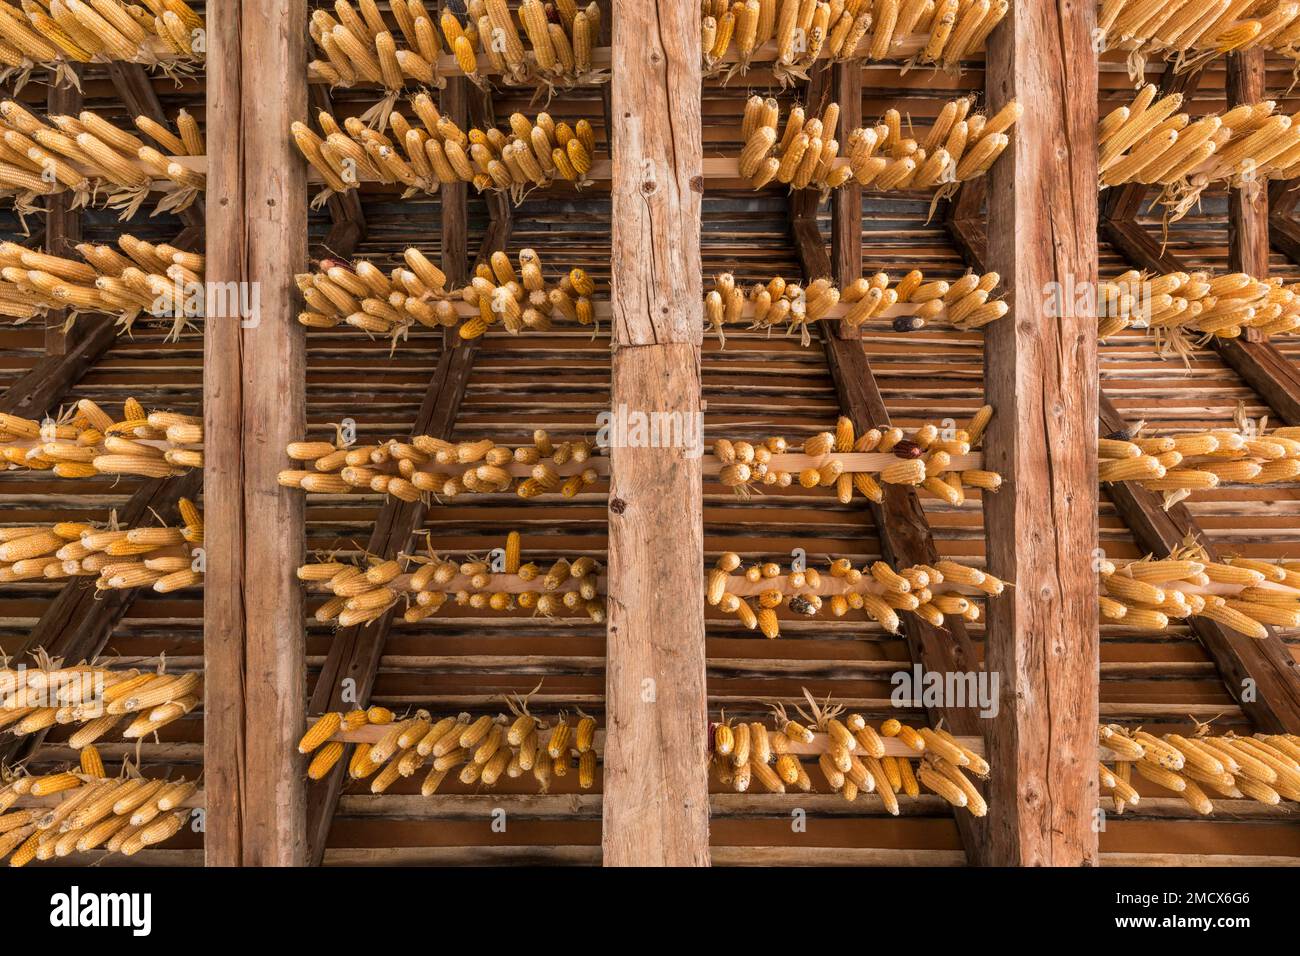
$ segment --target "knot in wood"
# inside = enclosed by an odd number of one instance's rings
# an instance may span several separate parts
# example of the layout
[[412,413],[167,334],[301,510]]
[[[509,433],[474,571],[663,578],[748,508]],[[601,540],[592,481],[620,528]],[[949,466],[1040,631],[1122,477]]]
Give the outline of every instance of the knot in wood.
[[610,511],[616,515],[621,515],[626,511],[627,505],[625,501],[620,498],[614,498],[610,500],[609,507]]

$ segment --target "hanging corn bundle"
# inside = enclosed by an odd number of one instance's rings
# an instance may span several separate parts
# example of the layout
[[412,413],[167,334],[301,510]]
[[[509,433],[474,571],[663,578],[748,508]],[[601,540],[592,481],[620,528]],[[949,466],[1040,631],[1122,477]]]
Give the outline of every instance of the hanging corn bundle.
[[1100,570],[1100,611],[1103,621],[1163,632],[1174,619],[1204,618],[1251,637],[1265,640],[1270,634],[1269,627],[1300,628],[1300,562],[1273,563],[1242,558],[1225,558],[1220,562],[1210,560],[1202,548],[1189,544],[1162,561],[1150,557],[1118,565],[1106,561]]
[[314,615],[320,623],[335,622],[342,627],[365,625],[379,619],[400,601],[405,601],[404,621],[414,624],[437,613],[450,600],[455,606],[501,613],[523,609],[548,618],[582,612],[598,625],[606,620],[601,569],[593,558],[558,559],[547,570],[532,562],[522,563],[520,534],[511,531],[504,548],[484,558],[468,557],[462,563],[438,556],[431,549],[425,554],[400,555],[395,560],[366,555],[366,566],[338,561],[333,557],[301,566],[297,576],[312,590],[333,595]]
[[851,181],[878,191],[911,190],[938,190],[938,199],[951,194],[959,184],[984,174],[1009,143],[1008,132],[1021,114],[1021,108],[1014,100],[990,119],[981,113],[970,114],[971,102],[967,97],[948,103],[922,141],[904,133],[901,114],[891,108],[877,125],[850,131],[842,151],[836,135],[840,111],[837,103],[828,104],[820,117],[807,118],[803,106],[792,109],[782,130],[779,124],[779,107],[775,99],[754,96],[747,101],[742,124],[743,149],[739,159],[739,172],[756,190],[775,182],[797,189],[817,188],[826,193]]
[[167,152],[161,152],[89,111],[74,116],[50,114],[44,122],[10,99],[0,102],[0,127],[4,127],[0,150],[0,195],[13,195],[19,214],[35,211],[34,197],[73,192],[73,208],[95,202],[102,193],[109,208],[120,210],[122,221],[132,217],[152,191],[162,191],[154,213],[176,212],[191,206],[205,186],[205,174],[177,161],[178,157],[205,155],[204,139],[195,119],[182,108],[176,118],[178,133],[143,116],[137,117],[136,125]]
[[942,627],[947,613],[972,622],[980,620],[980,607],[970,598],[1001,595],[1007,583],[986,572],[948,561],[896,570],[880,560],[857,570],[848,559],[833,560],[824,574],[811,567],[785,572],[777,562],[757,562],[741,570],[742,560],[736,553],[723,554],[706,579],[706,603],[736,617],[747,630],[757,630],[770,640],[780,636],[779,611],[811,618],[825,611],[837,619],[851,611],[862,611],[892,634],[900,631],[899,611],[911,612],[935,627]]
[[599,39],[602,13],[599,4],[593,1],[581,10],[575,0],[559,0],[553,5],[537,0],[521,0],[513,14],[505,0],[468,0],[466,20],[446,9],[439,20],[445,42],[461,72],[486,89],[490,77],[497,77],[508,86],[531,86],[547,90],[607,82],[608,75],[595,64],[594,49]]
[[1233,3],[1200,3],[1183,0],[1156,3],[1151,0],[1104,0],[1099,4],[1098,29],[1102,44],[1099,52],[1115,50],[1127,52],[1129,74],[1136,84],[1141,82],[1149,56],[1169,60],[1180,74],[1198,68],[1214,57],[1258,48],[1300,61],[1300,5],[1292,0],[1243,0]]
[[953,506],[964,504],[966,487],[996,492],[1002,483],[999,474],[982,469],[983,454],[976,452],[993,411],[987,405],[963,428],[924,424],[909,434],[900,428],[870,429],[858,436],[850,419],[841,416],[834,432],[823,432],[804,440],[801,454],[791,454],[789,444],[782,436],[770,437],[760,443],[717,439],[706,462],[705,474],[717,473],[719,481],[742,496],[762,486],[785,488],[797,484],[803,488],[833,488],[841,504],[848,504],[856,492],[876,503],[883,501],[882,483],[920,487]]
[[810,2],[805,0],[701,0],[702,51],[705,76],[723,74],[723,83],[757,63],[772,63],[774,76],[784,85],[809,78],[809,71],[820,58],[836,62],[902,61],[904,70],[921,64],[958,72],[961,60],[982,50],[988,35],[1010,9],[1007,0],[856,0]]
[[53,311],[68,310],[67,329],[81,313],[114,315],[121,329],[128,332],[139,318],[171,319],[173,337],[177,337],[190,319],[204,316],[207,292],[203,282],[204,257],[166,244],[153,244],[125,234],[117,242],[124,255],[111,246],[80,242],[75,247],[83,261],[51,255],[10,242],[0,242],[0,314],[15,318],[19,324]]
[[0,3],[0,80],[17,72],[19,89],[26,82],[32,70],[40,66],[54,71],[57,84],[79,86],[79,79],[70,64],[120,61],[139,63],[177,77],[190,73],[205,58],[204,20],[181,0],[142,0],[144,6],[112,0],[22,0],[21,8],[5,0]]
[[1139,778],[1178,795],[1200,815],[1211,815],[1215,809],[1209,794],[1224,798],[1247,799],[1273,807],[1285,800],[1300,803],[1300,737],[1292,734],[1240,736],[1233,733],[1212,737],[1209,724],[1198,724],[1192,736],[1169,733],[1158,736],[1139,730],[1131,731],[1116,723],[1099,726],[1099,742],[1104,752],[1099,767],[1099,784],[1112,799],[1114,812],[1122,814],[1127,807],[1140,805],[1140,796],[1134,785]]
[[189,713],[202,702],[202,679],[199,673],[166,674],[161,665],[156,672],[108,668],[94,665],[64,666],[47,659],[38,659],[37,666],[0,669],[0,728],[20,737],[58,726],[75,727],[66,745],[78,750],[117,730],[125,740],[142,740]]
[[1300,174],[1300,127],[1292,117],[1277,113],[1275,101],[1244,105],[1191,122],[1188,114],[1178,112],[1184,98],[1175,92],[1156,101],[1157,88],[1150,84],[1139,91],[1131,105],[1119,107],[1099,122],[1100,157],[1099,170],[1101,188],[1128,183],[1143,183],[1162,187],[1158,202],[1165,207],[1170,221],[1177,221],[1196,205],[1203,191],[1212,184],[1258,192],[1271,179],[1293,179]]
[[178,505],[185,524],[178,528],[164,527],[118,528],[115,514],[106,527],[80,522],[64,522],[48,526],[0,528],[0,584],[28,580],[64,580],[75,577],[94,577],[97,591],[149,587],[162,594],[201,584],[204,574],[193,549],[203,546],[203,519],[192,501],[181,499]]
[[1103,339],[1129,328],[1149,331],[1158,353],[1188,356],[1194,345],[1201,345],[1213,338],[1229,339],[1240,337],[1245,329],[1269,336],[1290,333],[1300,327],[1300,283],[1285,284],[1281,278],[1259,280],[1241,272],[1215,276],[1205,272],[1154,275],[1132,270],[1099,285],[1099,336]]
[[804,346],[811,344],[810,322],[841,321],[856,331],[869,321],[890,321],[894,332],[915,332],[932,322],[943,322],[963,332],[978,329],[1005,316],[1009,309],[1005,300],[990,299],[1000,280],[998,273],[968,274],[952,283],[942,280],[926,281],[921,270],[912,270],[895,283],[883,272],[859,279],[843,289],[835,287],[828,278],[819,279],[805,286],[776,276],[766,283],[756,283],[747,290],[738,287],[731,273],[719,274],[705,300],[705,319],[725,348],[725,327],[744,323],[749,330],[784,328],[787,334],[798,333]]
[[33,861],[46,861],[97,850],[133,856],[142,849],[163,844],[186,827],[193,807],[197,806],[195,781],[146,778],[124,763],[120,776],[109,779],[95,747],[85,747],[79,768],[40,776],[16,775],[0,787],[0,862],[8,858],[10,867],[22,867]]
[[[374,0],[359,0],[359,13],[348,0],[338,0],[333,6],[337,17],[322,9],[312,10],[309,27],[310,36],[323,58],[309,62],[309,75],[332,86],[350,87],[358,83],[380,85],[388,91],[388,97],[377,106],[374,115],[379,116],[391,109],[396,97],[409,82],[440,88],[446,83],[438,74],[438,58],[442,52],[432,16],[420,0],[394,0],[390,6],[397,27],[396,31],[387,23]],[[405,46],[398,46],[398,36]]]
[[126,401],[122,420],[116,421],[95,403],[83,398],[57,421],[51,418],[38,421],[0,413],[0,457],[6,470],[28,469],[46,471],[60,478],[85,478],[126,475],[148,478],[167,478],[203,466],[203,431],[201,418],[170,412],[147,413],[133,398]]
[[428,767],[421,786],[422,796],[433,796],[450,772],[461,767],[457,776],[464,785],[494,787],[503,776],[515,780],[530,773],[542,794],[549,791],[552,779],[566,776],[576,762],[580,789],[590,789],[595,783],[599,745],[596,719],[579,710],[576,715],[558,714],[554,725],[529,713],[526,696],[506,699],[510,713],[475,717],[467,713],[435,720],[427,711],[418,710],[404,718],[397,718],[390,709],[377,706],[345,713],[325,713],[313,721],[299,744],[299,753],[313,755],[308,770],[309,779],[322,780],[353,748],[347,762],[347,776],[353,780],[371,779],[370,793],[382,794],[398,781]]
[[1300,428],[1288,427],[1265,431],[1265,422],[1254,423],[1239,414],[1237,427],[1170,435],[1141,437],[1142,424],[1128,432],[1117,433],[1099,440],[1099,479],[1103,482],[1132,481],[1151,491],[1164,493],[1167,508],[1189,496],[1193,491],[1214,489],[1222,484],[1269,485],[1293,482],[1300,478]]
[[395,343],[405,338],[416,323],[429,328],[457,329],[460,340],[475,339],[494,327],[516,335],[522,331],[549,331],[556,319],[598,329],[593,303],[594,283],[582,269],[573,269],[557,282],[547,282],[535,250],[520,250],[518,274],[504,252],[497,252],[479,269],[470,284],[459,290],[446,290],[446,275],[415,248],[408,248],[403,254],[404,268],[399,266],[386,273],[368,261],[350,263],[336,259],[322,260],[316,272],[296,276],[308,309],[299,314],[300,323],[310,328],[325,329],[345,324],[371,335],[390,336]]
[[317,207],[331,195],[358,188],[363,181],[405,186],[404,196],[436,193],[442,183],[471,182],[478,191],[508,192],[517,204],[531,189],[548,187],[563,179],[579,188],[588,184],[596,144],[593,126],[585,119],[572,126],[541,113],[532,121],[519,112],[511,115],[509,135],[497,129],[463,131],[450,118],[442,116],[427,95],[421,93],[411,101],[419,125],[413,125],[399,112],[390,114],[390,135],[368,127],[359,118],[348,117],[341,128],[332,116],[322,110],[317,118],[323,138],[303,123],[293,123],[292,132],[299,150],[324,181],[325,187],[312,202]]
[[605,458],[592,458],[593,444],[585,439],[554,442],[545,431],[535,431],[533,444],[511,449],[488,439],[456,443],[429,436],[417,436],[405,442],[389,441],[382,444],[352,447],[341,440],[293,442],[287,449],[287,455],[296,462],[311,463],[311,470],[283,470],[278,477],[280,484],[313,493],[342,494],[358,491],[373,491],[413,503],[426,495],[448,499],[464,493],[505,493],[513,490],[522,499],[558,493],[571,498],[596,483],[600,475],[607,472]]
[[815,760],[818,777],[833,791],[853,803],[862,793],[876,793],[891,816],[900,815],[899,795],[915,799],[925,790],[937,794],[954,807],[968,809],[975,817],[987,814],[987,804],[968,774],[987,779],[991,769],[981,753],[984,743],[976,738],[958,738],[941,728],[914,728],[891,718],[874,727],[860,714],[845,714],[845,707],[827,702],[819,705],[805,688],[810,710],[795,708],[801,720],[790,719],[783,705],[773,707],[773,730],[760,721],[744,722],[724,718],[709,727],[711,768],[720,784],[737,792],[748,792],[756,786],[766,793],[811,792],[815,786],[803,760]]

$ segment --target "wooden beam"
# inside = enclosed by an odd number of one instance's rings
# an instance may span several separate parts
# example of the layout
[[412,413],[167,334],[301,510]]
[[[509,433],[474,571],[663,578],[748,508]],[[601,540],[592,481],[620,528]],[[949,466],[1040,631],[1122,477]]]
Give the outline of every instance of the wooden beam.
[[[825,325],[819,325],[827,361],[842,412],[853,421],[856,433],[890,425],[890,417],[861,342],[829,334]],[[940,558],[931,531],[915,490],[907,486],[886,484],[883,503],[870,505],[884,560],[896,566],[936,563]],[[980,660],[961,617],[948,617],[943,628],[934,627],[916,615],[907,615],[902,630],[912,659],[925,670],[942,674],[980,671]],[[806,281],[829,273],[835,256],[828,256],[815,221],[797,214],[790,217],[793,239]],[[935,725],[941,720],[954,735],[982,738],[983,726],[976,709],[947,706],[928,708],[929,721]],[[953,813],[969,862],[983,863],[987,841],[986,818],[978,818],[962,810]]]
[[[1275,631],[1263,641],[1229,630],[1205,618],[1193,617],[1187,622],[1215,662],[1226,687],[1258,731],[1300,734],[1300,666]],[[1189,536],[1203,545],[1212,560],[1218,560],[1217,552],[1185,505],[1177,504],[1166,511],[1157,495],[1130,481],[1108,484],[1109,496],[1141,548],[1162,559],[1184,544]],[[1129,431],[1128,424],[1103,393],[1100,406],[1101,427],[1107,434]]]
[[[832,193],[831,204],[832,233],[831,270],[836,283],[841,290],[863,275],[862,211],[862,188],[853,177],[848,183]],[[844,131],[858,129],[862,124],[862,103],[863,89],[861,64],[855,62],[850,64],[838,63],[832,68],[830,82],[833,100],[839,103],[841,109],[839,130]],[[856,340],[860,338],[859,333],[842,321],[835,329],[841,338]]]
[[[609,507],[609,603],[606,670],[606,721],[611,737],[604,759],[603,858],[608,866],[704,866],[709,862],[706,664],[703,580],[703,517],[700,461],[683,448],[616,448],[611,449]],[[639,412],[675,412],[693,423],[701,413],[702,263],[700,247],[702,175],[700,20],[696,6],[674,0],[621,3],[612,26],[612,60],[620,65],[612,77],[611,104],[614,163],[612,183],[612,404]]]
[[1010,317],[985,327],[985,394],[995,413],[984,442],[986,467],[1004,476],[1002,490],[983,498],[989,570],[1016,585],[988,606],[985,668],[1000,675],[1001,707],[988,733],[991,767],[988,861],[999,865],[1094,865],[1098,860],[1096,745],[1099,667],[1098,617],[1092,555],[1097,545],[1097,349],[1095,309],[1050,316],[1044,306],[1051,288],[1070,289],[1097,283],[1097,57],[1091,37],[1096,20],[1096,5],[1058,2],[1031,6],[1015,5],[990,36],[986,64],[987,107],[994,113],[1013,98],[1025,108],[1008,150],[989,172],[988,266],[1000,273],[1013,301]]
[[[368,626],[340,629],[334,636],[309,703],[309,714],[348,709],[368,701],[396,613],[395,609]],[[451,439],[480,341],[472,340],[442,350],[411,433]],[[394,557],[408,548],[412,536],[422,525],[428,508],[424,502],[406,503],[392,497],[382,507],[366,547],[367,553]],[[307,825],[310,864],[319,866],[325,857],[329,833],[343,788],[345,767],[341,763],[322,781],[313,784],[307,796]],[[449,258],[448,251],[463,246],[468,216],[467,196],[462,192],[460,204],[449,205],[447,192],[442,196],[443,267],[453,287],[466,283],[470,270],[463,253],[459,260]],[[488,199],[491,222],[477,261],[486,262],[493,252],[505,249],[512,225],[511,207],[504,197],[496,194]],[[450,114],[463,129],[465,110]]]
[[[1229,270],[1247,273],[1257,278],[1267,278],[1269,271],[1268,192],[1265,183],[1252,183],[1249,189],[1229,190]],[[1258,103],[1265,98],[1265,56],[1262,47],[1227,55],[1227,101],[1229,109],[1244,104]]]
[[[142,64],[114,60],[105,65],[113,85],[133,121],[142,114],[169,129],[174,129],[174,123],[166,116],[148,73]],[[201,227],[204,222],[204,206],[197,202],[176,214],[184,225]],[[208,148],[211,153],[211,140],[209,136]],[[252,82],[257,82],[258,78],[254,77]]]
[[[468,256],[468,184],[463,182],[442,184],[440,192],[441,260],[453,289],[469,281]],[[439,97],[440,111],[463,129],[469,128],[470,112],[470,84],[466,78],[449,78]],[[504,217],[509,222],[509,206],[495,205],[493,223]],[[483,102],[483,108],[490,108],[490,98],[481,95],[477,98]]]
[[113,317],[83,315],[76,320],[83,330],[64,355],[51,356],[41,359],[26,373],[0,395],[0,412],[36,419],[57,411],[54,406],[112,346],[118,334]]
[[[72,208],[72,193],[65,191],[47,197],[46,208],[45,251],[49,254],[76,259],[74,246],[81,241],[81,215],[79,210]],[[75,324],[65,333],[63,326],[69,315],[69,310],[51,310],[44,318],[45,351],[48,356],[64,356],[81,331]],[[47,94],[47,114],[76,115],[82,111],[82,97],[79,89],[71,83],[60,85],[50,82]],[[77,67],[73,67],[78,74],[82,71]]]
[[1285,256],[1294,264],[1300,264],[1300,223],[1289,214],[1272,207],[1269,217],[1269,238],[1271,245]]
[[[1300,425],[1300,370],[1268,341],[1253,342],[1213,337],[1209,344],[1220,356],[1250,387],[1254,389],[1280,419],[1287,425]],[[1143,269],[1163,273],[1183,271],[1183,263],[1171,252],[1163,251],[1149,232],[1135,222],[1121,222],[1107,221],[1102,228],[1112,244],[1135,265]]]
[[303,497],[276,484],[286,445],[305,432],[305,352],[294,275],[307,265],[305,169],[288,130],[306,114],[306,1],[290,0],[270,8],[244,0],[216,0],[208,6],[207,138],[209,145],[207,220],[216,241],[206,251],[209,282],[236,283],[260,304],[256,315],[242,317],[230,301],[207,316],[204,329],[206,579],[205,584],[205,773],[208,807],[204,852],[209,865],[301,865],[306,859],[303,773],[296,747],[305,715],[305,660],[302,594],[294,571],[303,561],[305,535]]

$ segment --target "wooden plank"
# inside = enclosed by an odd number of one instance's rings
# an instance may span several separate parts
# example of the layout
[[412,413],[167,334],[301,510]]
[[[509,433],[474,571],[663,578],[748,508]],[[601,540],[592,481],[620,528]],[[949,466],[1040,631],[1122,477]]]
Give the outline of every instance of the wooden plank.
[[[1213,658],[1226,687],[1258,730],[1274,733],[1300,733],[1300,667],[1275,631],[1263,641],[1242,635],[1203,618],[1192,618],[1187,623]],[[1219,559],[1215,549],[1183,503],[1165,511],[1157,495],[1131,482],[1108,484],[1108,494],[1141,548],[1163,558],[1182,545],[1189,536],[1203,545],[1213,561]],[[1128,423],[1103,394],[1100,405],[1100,422],[1105,433],[1128,432]]]
[[[310,701],[309,714],[350,709],[357,702],[368,702],[396,613],[396,608],[368,626],[344,628],[335,633]],[[451,439],[480,341],[472,340],[441,352],[411,434]],[[412,536],[422,525],[428,508],[423,501],[407,503],[391,497],[381,508],[365,550],[371,554],[395,556],[407,548]],[[324,859],[335,814],[344,783],[344,767],[341,763],[323,780],[312,785],[307,800],[307,828],[310,864],[319,866]],[[448,235],[452,236],[453,247],[467,232],[468,210],[463,193],[460,205],[451,206],[445,193],[441,212],[444,243],[443,267],[453,285],[463,284],[470,270],[464,258],[457,261],[446,257]],[[485,262],[493,252],[505,249],[512,223],[510,204],[500,195],[488,199],[491,222],[477,261]]]
[[[1267,278],[1269,269],[1268,192],[1265,183],[1257,182],[1244,189],[1229,190],[1229,270],[1245,272],[1259,279]],[[1229,108],[1244,104],[1255,104],[1265,99],[1265,55],[1262,47],[1227,55],[1227,104]]]
[[[856,433],[890,425],[890,415],[861,342],[827,334],[826,326],[820,326],[826,359],[842,413],[852,419]],[[883,559],[897,566],[934,563],[940,559],[930,527],[914,490],[908,486],[886,485],[883,503],[869,506],[879,535]],[[935,628],[916,615],[906,615],[902,629],[912,661],[935,673],[979,672],[981,660],[960,617],[948,617],[943,628]],[[825,274],[832,269],[833,256],[828,256],[815,221],[794,214],[791,219],[792,235],[806,281]],[[982,738],[984,722],[978,717],[978,708],[943,706],[928,709],[929,722],[937,725],[940,720],[956,735]],[[969,861],[980,862],[987,844],[986,820],[958,810],[954,815]]]
[[[50,254],[78,260],[74,247],[81,239],[81,213],[71,207],[72,193],[65,191],[48,197],[46,203],[45,251]],[[48,356],[63,356],[84,330],[75,325],[65,333],[63,326],[69,315],[69,310],[49,311],[45,317],[45,351]],[[79,89],[71,83],[60,85],[50,83],[47,94],[47,110],[48,114],[78,115],[82,108],[82,97]],[[78,76],[82,71],[74,66]]]
[[244,0],[217,0],[208,7],[207,137],[210,150],[206,217],[216,241],[207,248],[207,279],[258,291],[259,315],[245,319],[231,301],[218,304],[204,324],[206,574],[204,612],[205,703],[206,859],[210,865],[301,865],[306,858],[303,774],[295,744],[304,724],[306,691],[302,596],[295,573],[304,553],[304,508],[301,494],[277,485],[286,445],[305,432],[305,352],[294,275],[307,265],[307,188],[305,170],[288,130],[307,110],[305,0],[289,0],[270,9]]
[[[846,184],[832,193],[831,204],[832,223],[831,274],[841,290],[861,277],[863,272],[862,251],[862,188],[853,177]],[[838,63],[832,68],[830,83],[833,99],[841,106],[839,136],[862,126],[862,71],[860,65]],[[857,331],[841,321],[835,329],[839,337],[855,341],[859,338]]]
[[1001,702],[989,734],[991,777],[988,862],[1003,865],[1093,865],[1097,860],[1096,726],[1098,718],[1099,638],[1092,556],[1097,544],[1097,358],[1095,309],[1049,317],[1044,304],[1053,283],[1066,290],[1097,282],[1097,58],[1091,39],[1097,13],[1094,5],[1057,3],[1014,7],[990,36],[986,66],[987,107],[995,113],[1014,97],[1024,108],[1009,149],[989,172],[988,266],[1000,273],[1012,301],[1012,315],[985,328],[985,393],[995,412],[984,442],[986,467],[1004,476],[1002,490],[983,497],[989,570],[1016,585],[990,604],[985,633],[987,670],[1000,674]]
[[[1270,341],[1255,342],[1215,338],[1210,339],[1210,344],[1220,356],[1268,405],[1286,425],[1300,425],[1300,372]],[[1153,236],[1138,223],[1108,221],[1103,224],[1103,231],[1112,244],[1135,265],[1154,272],[1168,273],[1183,270],[1183,265],[1176,255],[1166,250],[1162,251]]]
[[[174,131],[175,125],[165,114],[147,71],[142,64],[113,60],[105,65],[113,85],[132,119],[143,115]],[[204,222],[204,206],[196,202],[176,215],[185,226],[201,226]],[[208,151],[212,151],[211,140],[208,136]]]
[[[703,580],[703,526],[700,461],[682,448],[615,448],[611,449],[609,505],[609,584],[605,710],[611,738],[604,757],[603,853],[606,866],[700,866],[709,864],[706,665]],[[644,413],[700,414],[702,316],[701,201],[702,188],[700,19],[695,5],[668,0],[620,5],[612,27],[612,57],[619,65],[612,78],[610,134],[615,147],[612,185],[612,405]]]

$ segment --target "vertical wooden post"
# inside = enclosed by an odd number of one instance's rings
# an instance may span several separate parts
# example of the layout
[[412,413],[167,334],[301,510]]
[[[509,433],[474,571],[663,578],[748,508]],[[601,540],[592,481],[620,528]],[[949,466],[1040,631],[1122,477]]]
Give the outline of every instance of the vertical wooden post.
[[[1002,865],[1091,865],[1097,862],[1096,728],[1098,713],[1099,644],[1093,552],[1097,545],[1097,406],[1096,307],[1088,295],[1098,281],[1097,220],[1097,57],[1091,41],[1096,5],[1058,0],[1035,5],[1016,4],[989,37],[986,85],[991,113],[1015,98],[1024,109],[1007,152],[989,173],[988,258],[1013,297],[1011,315],[985,329],[985,390],[995,413],[985,441],[986,466],[1005,477],[1001,492],[983,496],[989,570],[1016,584],[990,606],[986,635],[987,670],[1000,676],[1000,710],[987,737],[991,746],[989,862]],[[1049,308],[1053,290],[1059,290],[1064,308]]]
[[[699,453],[677,448],[613,448],[611,452],[609,519],[609,605],[606,696],[608,740],[604,756],[603,848],[606,865],[707,865],[709,860],[701,471]],[[612,289],[613,337],[612,400],[615,411],[677,413],[693,429],[700,413],[700,354],[703,322],[700,235],[702,180],[700,22],[696,5],[675,0],[620,3],[613,23],[612,57],[619,65],[612,78]]]
[[206,858],[209,865],[301,865],[305,859],[303,768],[294,746],[303,729],[305,705],[305,644],[301,590],[294,576],[304,551],[303,497],[276,485],[287,442],[301,437],[305,426],[305,346],[296,321],[294,274],[306,266],[306,175],[289,133],[290,123],[306,115],[306,1],[292,0],[269,7],[240,0],[211,0],[208,6],[207,136],[209,145],[207,278],[210,290],[205,336],[205,512],[207,520],[205,596],[205,724]]
[[[1230,190],[1229,201],[1229,270],[1247,273],[1257,278],[1267,278],[1269,270],[1268,201],[1268,182],[1261,179],[1247,188]],[[1227,100],[1229,108],[1239,105],[1257,103],[1265,98],[1265,59],[1262,47],[1243,52],[1227,56]]]
[[[76,259],[74,247],[81,239],[81,212],[71,208],[72,195],[66,191],[48,197],[45,227],[45,250],[48,254]],[[62,330],[69,310],[50,311],[45,318],[44,337],[45,351],[47,356],[62,356],[67,354],[70,344],[78,338],[76,326],[67,333]],[[82,109],[81,91],[70,83],[65,86],[55,86],[52,72],[47,97],[47,110],[49,114],[77,115]],[[90,321],[84,318],[79,321],[83,324]]]
[[[833,278],[837,286],[842,289],[860,278],[863,272],[862,253],[862,188],[855,179],[850,179],[848,184],[834,191],[831,198],[832,226],[831,254]],[[832,69],[831,87],[833,100],[840,105],[840,120],[836,135],[842,139],[847,138],[847,132],[860,127],[862,118],[862,65],[858,62],[836,64]],[[844,322],[837,325],[837,333],[842,337],[857,339],[861,336]]]

